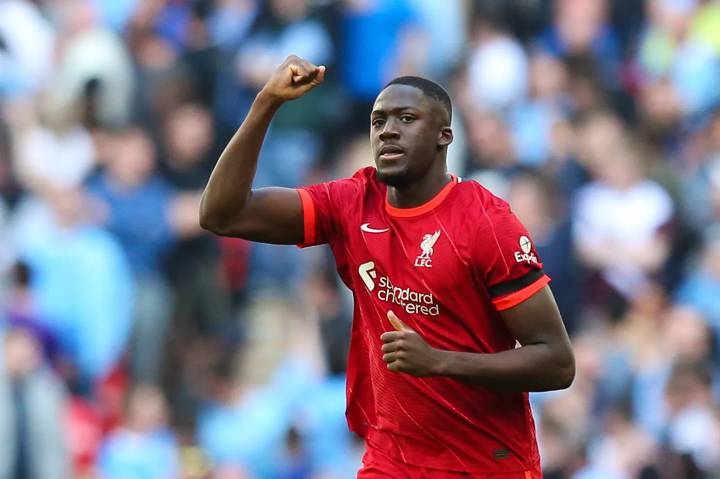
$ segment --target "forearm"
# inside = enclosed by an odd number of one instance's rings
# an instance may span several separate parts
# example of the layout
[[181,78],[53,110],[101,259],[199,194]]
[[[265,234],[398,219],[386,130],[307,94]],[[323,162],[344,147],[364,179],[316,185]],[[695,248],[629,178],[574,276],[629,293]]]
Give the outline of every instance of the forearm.
[[200,207],[200,224],[207,229],[216,229],[229,222],[231,216],[240,214],[250,194],[256,170],[259,153],[268,128],[273,117],[282,102],[260,92],[253,103],[248,114],[240,127],[226,146],[213,170],[202,196]]
[[437,375],[449,377],[499,389],[522,391],[543,391],[567,388],[574,378],[574,362],[571,350],[555,350],[547,344],[530,344],[515,349],[494,353],[477,353],[437,350]]

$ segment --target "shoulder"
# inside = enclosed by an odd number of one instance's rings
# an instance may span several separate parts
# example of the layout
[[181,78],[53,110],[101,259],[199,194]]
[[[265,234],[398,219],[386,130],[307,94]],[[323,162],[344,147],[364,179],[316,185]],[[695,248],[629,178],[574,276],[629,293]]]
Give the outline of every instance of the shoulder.
[[358,209],[358,205],[362,204],[367,192],[377,190],[379,187],[375,178],[374,168],[363,168],[355,172],[352,176],[301,187],[299,191],[303,204],[310,201],[317,211],[332,212],[339,218],[350,212]]
[[330,181],[326,183],[328,187],[333,193],[353,196],[358,195],[362,195],[367,189],[376,189],[379,183],[376,177],[376,170],[372,167],[366,167],[358,170],[350,177]]
[[463,207],[467,208],[466,213],[469,212],[476,216],[481,216],[490,221],[497,216],[503,216],[511,213],[509,204],[503,199],[493,193],[488,189],[475,180],[462,179],[457,186],[458,194],[458,201]]
[[318,184],[347,185],[353,185],[360,186],[377,181],[375,174],[376,171],[374,167],[365,167],[357,170],[351,176],[334,179]]
[[376,177],[376,171],[375,167],[369,166],[361,168],[354,173],[351,178],[357,181],[368,183],[369,182],[376,182],[378,181]]
[[529,235],[526,228],[512,210],[510,204],[476,181],[471,180],[462,182],[458,185],[460,193],[459,207],[462,212],[467,229],[473,232],[470,237],[474,240],[475,248],[482,253],[481,256],[488,252],[488,248],[500,250],[508,247],[513,253],[521,239]]

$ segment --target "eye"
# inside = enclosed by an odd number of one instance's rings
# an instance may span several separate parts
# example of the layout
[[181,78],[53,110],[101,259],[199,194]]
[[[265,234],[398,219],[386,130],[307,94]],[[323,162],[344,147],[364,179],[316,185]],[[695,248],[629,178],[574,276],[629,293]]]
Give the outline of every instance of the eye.
[[415,118],[411,115],[406,115],[408,114],[400,116],[400,120],[404,123],[409,123],[413,121],[414,121]]
[[371,125],[376,128],[381,126],[384,124],[385,120],[382,118],[376,118],[371,121]]

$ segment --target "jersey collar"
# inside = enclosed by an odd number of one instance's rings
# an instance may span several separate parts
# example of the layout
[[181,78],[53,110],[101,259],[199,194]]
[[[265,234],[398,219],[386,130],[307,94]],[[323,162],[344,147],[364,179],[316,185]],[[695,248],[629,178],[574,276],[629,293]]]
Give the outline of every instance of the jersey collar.
[[428,212],[438,207],[445,199],[456,184],[460,182],[460,178],[450,173],[451,181],[446,185],[432,198],[425,203],[415,207],[409,208],[400,208],[392,206],[389,202],[386,194],[385,203],[385,210],[390,216],[405,218],[418,216]]

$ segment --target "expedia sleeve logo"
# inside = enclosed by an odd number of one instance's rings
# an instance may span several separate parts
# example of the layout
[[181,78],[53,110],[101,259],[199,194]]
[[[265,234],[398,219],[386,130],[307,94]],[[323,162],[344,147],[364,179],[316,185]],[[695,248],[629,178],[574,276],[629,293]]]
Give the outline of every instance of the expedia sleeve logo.
[[514,255],[516,262],[520,263],[524,262],[531,263],[531,262],[538,263],[537,257],[532,252],[532,244],[529,238],[523,235],[519,238],[519,243],[521,251],[516,251]]
[[440,312],[439,305],[432,294],[415,291],[409,288],[404,288],[394,285],[387,276],[378,277],[374,261],[369,261],[358,266],[358,273],[369,292],[374,293],[374,296],[381,301],[390,303],[401,306],[407,314],[422,314],[430,316],[437,316]]

